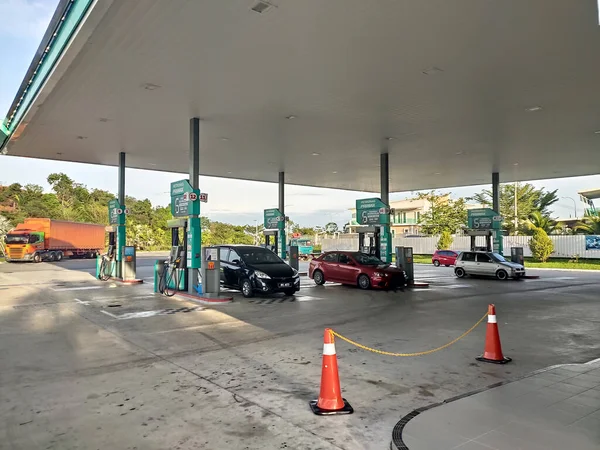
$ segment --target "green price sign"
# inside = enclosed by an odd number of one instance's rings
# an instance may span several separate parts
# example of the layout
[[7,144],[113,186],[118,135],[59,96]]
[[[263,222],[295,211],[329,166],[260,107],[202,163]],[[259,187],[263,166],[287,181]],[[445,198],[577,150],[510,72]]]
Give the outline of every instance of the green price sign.
[[276,229],[281,227],[281,224],[284,224],[284,217],[281,213],[277,208],[270,209],[264,209],[264,229]]
[[490,230],[492,229],[497,230],[501,229],[503,219],[498,213],[493,210],[489,208],[480,208],[478,209],[468,210],[468,227],[472,229],[486,230]]
[[374,225],[389,224],[389,206],[384,203],[378,198],[371,198],[369,199],[361,199],[356,201],[356,220],[359,225]]
[[185,217],[193,215],[200,215],[200,207],[199,202],[200,194],[199,190],[194,190],[186,179],[171,183],[171,212],[174,217]]
[[117,199],[114,199],[108,202],[108,216],[110,225],[124,225],[124,209],[122,205],[120,205]]

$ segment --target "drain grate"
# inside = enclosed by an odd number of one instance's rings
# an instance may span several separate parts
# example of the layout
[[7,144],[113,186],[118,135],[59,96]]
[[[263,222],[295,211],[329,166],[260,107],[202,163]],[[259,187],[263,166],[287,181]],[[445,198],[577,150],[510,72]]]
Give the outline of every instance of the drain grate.
[[121,307],[122,305],[118,303],[114,303],[106,305],[110,308]]

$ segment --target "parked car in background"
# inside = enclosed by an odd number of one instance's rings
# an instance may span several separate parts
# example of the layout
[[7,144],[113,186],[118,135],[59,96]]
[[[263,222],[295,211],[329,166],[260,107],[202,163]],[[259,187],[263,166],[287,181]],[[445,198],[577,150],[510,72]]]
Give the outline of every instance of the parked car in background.
[[502,255],[492,252],[480,252],[466,251],[459,254],[455,264],[455,275],[460,278],[470,275],[489,276],[494,276],[500,280],[505,280],[509,278],[519,279],[525,276],[525,269],[523,265],[507,261]]
[[318,286],[328,281],[357,286],[363,289],[375,288],[384,289],[403,289],[406,283],[406,278],[403,270],[390,265],[373,256],[359,252],[351,252],[336,251],[327,252],[310,262],[308,274]]
[[437,267],[443,265],[447,267],[452,266],[455,264],[457,258],[459,253],[454,251],[448,250],[436,250],[432,257],[432,263]]
[[286,295],[294,295],[300,288],[300,278],[298,272],[290,266],[269,249],[257,246],[229,245],[219,245],[219,252],[221,269],[220,278],[223,286],[235,289],[239,289],[246,298],[252,297],[257,292],[268,294],[282,292]]

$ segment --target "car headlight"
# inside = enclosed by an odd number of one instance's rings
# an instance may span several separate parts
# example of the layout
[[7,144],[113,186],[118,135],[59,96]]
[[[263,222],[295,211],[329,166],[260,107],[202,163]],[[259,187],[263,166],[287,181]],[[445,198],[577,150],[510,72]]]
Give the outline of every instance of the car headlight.
[[293,278],[298,278],[299,276],[299,274],[297,270],[296,269],[292,269],[293,271]]
[[385,273],[379,272],[374,272],[374,276],[377,277],[385,277],[386,275]]
[[265,273],[261,271],[257,270],[254,273],[257,278],[264,279],[270,279],[271,277]]

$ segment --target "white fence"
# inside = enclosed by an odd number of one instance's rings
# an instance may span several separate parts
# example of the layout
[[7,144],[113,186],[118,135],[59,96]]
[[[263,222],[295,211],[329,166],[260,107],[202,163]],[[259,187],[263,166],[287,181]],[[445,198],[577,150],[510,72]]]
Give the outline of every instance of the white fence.
[[[578,254],[580,258],[600,259],[600,250],[586,250],[585,235],[549,235],[550,239],[554,242],[554,252],[551,257],[558,258],[569,258]],[[400,246],[413,247],[413,254],[433,254],[436,249],[438,237],[434,236],[426,237],[398,237],[393,239],[393,247]],[[335,250],[346,251],[356,251],[358,248],[358,235],[342,235],[338,238],[334,239],[324,239],[322,242],[322,252]],[[529,246],[530,236],[504,236],[503,242],[505,255],[510,255],[511,247],[523,247],[524,256],[531,256],[531,252]],[[464,236],[455,236],[451,248],[453,250],[460,251],[469,250],[470,246],[470,237]],[[478,237],[478,245],[484,246],[484,237]]]

